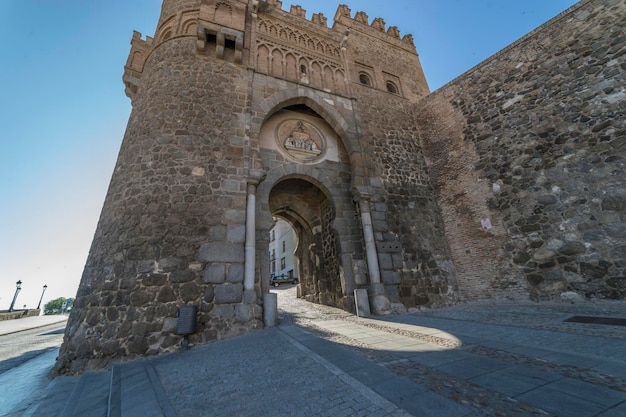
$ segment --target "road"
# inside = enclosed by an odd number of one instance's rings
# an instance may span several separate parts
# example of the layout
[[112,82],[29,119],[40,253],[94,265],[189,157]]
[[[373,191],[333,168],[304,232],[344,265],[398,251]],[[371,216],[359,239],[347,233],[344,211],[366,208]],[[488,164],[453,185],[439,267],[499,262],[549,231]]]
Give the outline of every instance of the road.
[[27,415],[19,411],[27,409],[31,402],[38,397],[36,393],[44,388],[50,381],[47,374],[53,365],[63,338],[63,334],[66,323],[64,322],[51,324],[36,328],[23,330],[7,334],[0,335],[0,416]]
[[63,322],[42,327],[0,336],[0,374],[8,371],[50,350],[60,347],[62,342],[64,329],[66,324]]

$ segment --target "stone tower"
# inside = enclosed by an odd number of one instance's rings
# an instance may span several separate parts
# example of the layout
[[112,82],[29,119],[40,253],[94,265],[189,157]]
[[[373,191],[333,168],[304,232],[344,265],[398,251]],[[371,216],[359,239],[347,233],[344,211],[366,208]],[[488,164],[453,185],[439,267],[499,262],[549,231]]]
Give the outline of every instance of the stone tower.
[[299,5],[284,12],[279,0],[164,0],[154,39],[134,33],[123,79],[133,108],[56,366],[57,372],[75,372],[100,367],[115,359],[152,354],[175,349],[183,337],[176,334],[177,313],[182,305],[197,306],[197,332],[191,336],[192,344],[221,339],[269,326],[276,306],[269,291],[269,230],[277,217],[291,223],[298,237],[294,253],[299,297],[354,312],[366,306],[373,314],[385,314],[420,305],[437,306],[461,300],[551,300],[570,297],[624,299],[626,295],[626,100],[626,35],[626,0],[584,0],[430,95],[411,36],[404,36],[381,20],[339,5],[331,28],[321,13],[309,19]]
[[[308,300],[355,311],[354,289],[367,289],[370,310],[376,315],[415,305],[447,302],[455,293],[439,213],[432,194],[408,107],[429,93],[411,35],[401,37],[398,29],[358,11],[353,19],[349,7],[339,6],[330,29],[325,16],[315,13],[309,21],[299,5],[284,12],[279,0],[165,0],[153,39],[135,32],[123,79],[133,108],[56,366],[60,372],[74,372],[102,366],[114,358],[152,354],[176,348],[182,337],[175,334],[179,306],[189,304],[198,306],[198,332],[192,336],[192,343],[218,340],[264,327],[263,295],[269,292],[268,232],[275,216],[287,220],[297,233],[298,295]],[[402,214],[407,205],[421,211],[420,217]]]

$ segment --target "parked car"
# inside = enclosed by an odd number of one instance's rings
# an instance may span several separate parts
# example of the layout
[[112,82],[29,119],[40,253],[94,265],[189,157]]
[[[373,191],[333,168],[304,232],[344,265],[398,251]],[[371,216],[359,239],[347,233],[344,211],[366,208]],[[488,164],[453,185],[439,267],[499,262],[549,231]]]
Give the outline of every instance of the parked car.
[[270,285],[277,287],[281,284],[297,284],[298,282],[298,278],[291,277],[287,275],[283,274],[279,275],[273,276],[270,279]]

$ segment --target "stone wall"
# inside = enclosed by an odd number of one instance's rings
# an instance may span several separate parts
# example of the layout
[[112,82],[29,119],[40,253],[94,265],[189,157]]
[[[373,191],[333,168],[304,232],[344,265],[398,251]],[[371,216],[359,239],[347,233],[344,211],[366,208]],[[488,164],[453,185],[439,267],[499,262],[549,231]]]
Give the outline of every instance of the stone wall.
[[28,317],[35,317],[40,315],[41,311],[40,309],[30,309],[26,310],[15,310],[11,312],[5,311],[0,311],[0,321],[18,319]]
[[[439,305],[454,302],[456,287],[454,272],[445,237],[442,218],[433,193],[418,137],[413,124],[414,114],[409,111],[411,104],[406,100],[388,93],[381,93],[360,86],[359,114],[362,121],[363,141],[366,145],[369,166],[372,171],[372,215],[382,280],[387,294],[393,303],[402,303],[406,308],[421,305]],[[382,105],[385,109],[384,114],[379,111]]]
[[583,1],[428,97],[417,108],[417,122],[434,189],[444,217],[445,229],[458,275],[460,292],[464,298],[552,299],[566,291],[575,291],[586,297],[622,299],[626,293],[626,109],[626,31],[626,0],[594,0]]
[[[334,29],[339,30],[349,26],[350,30],[343,43],[351,81],[350,90],[354,100],[361,145],[366,156],[363,168],[367,178],[368,191],[371,195],[371,211],[381,278],[387,297],[400,308],[424,305],[434,306],[454,302],[456,287],[453,268],[446,242],[441,214],[436,204],[415,126],[412,105],[429,94],[428,87],[410,34],[401,38],[395,27],[386,28],[383,19],[374,18],[368,25],[368,16],[363,12],[357,12],[353,20],[341,13],[350,12],[345,6],[340,6]],[[388,82],[398,89],[389,89]],[[367,77],[365,82],[360,78],[362,74]]]

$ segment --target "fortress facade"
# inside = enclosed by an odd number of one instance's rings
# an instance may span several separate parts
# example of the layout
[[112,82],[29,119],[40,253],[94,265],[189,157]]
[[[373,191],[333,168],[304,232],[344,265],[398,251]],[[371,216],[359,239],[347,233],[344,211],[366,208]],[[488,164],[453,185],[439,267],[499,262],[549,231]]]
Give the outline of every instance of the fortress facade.
[[321,13],[308,20],[299,5],[283,12],[280,0],[164,0],[154,38],[134,34],[123,80],[133,107],[55,370],[72,373],[102,367],[115,359],[153,354],[178,348],[177,311],[184,304],[198,307],[198,330],[190,339],[197,344],[262,329],[269,313],[269,231],[276,217],[290,222],[299,237],[295,252],[300,298],[356,312],[357,300],[375,314],[389,314],[420,306],[437,307],[471,299],[552,300],[566,292],[588,298],[623,299],[626,293],[626,0],[584,0],[435,92],[430,92],[411,36],[377,18],[339,6],[331,28]]

